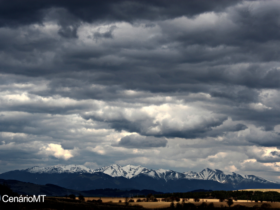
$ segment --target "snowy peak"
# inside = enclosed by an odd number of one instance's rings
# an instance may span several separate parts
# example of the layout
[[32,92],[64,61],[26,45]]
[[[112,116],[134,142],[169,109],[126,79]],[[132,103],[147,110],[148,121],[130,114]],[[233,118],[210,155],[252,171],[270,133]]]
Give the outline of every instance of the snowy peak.
[[184,172],[185,178],[189,178],[192,179],[190,178],[195,179],[199,179],[200,177],[198,173],[196,172],[191,171],[189,172]]
[[185,178],[185,175],[183,173],[177,172],[171,170],[159,169],[160,170],[155,170],[156,174],[157,172],[158,177],[166,180],[181,179]]
[[114,177],[119,176],[123,176],[125,175],[123,169],[122,171],[122,167],[116,164],[114,164],[112,165],[103,167],[99,169],[94,170],[94,172],[101,172],[109,175]]
[[233,172],[232,174],[226,174],[222,171],[217,169],[214,170],[209,168],[204,169],[199,173],[191,171],[182,173],[170,170],[162,169],[155,170],[146,168],[141,166],[127,165],[122,167],[122,166],[116,164],[112,164],[114,165],[107,166],[97,169],[91,169],[86,167],[82,165],[54,166],[50,167],[40,167],[36,166],[22,171],[33,173],[85,173],[89,173],[91,174],[99,172],[106,174],[113,177],[123,177],[129,179],[134,178],[140,175],[144,175],[156,179],[164,179],[166,182],[170,180],[185,179],[189,179],[210,180],[215,181],[221,183],[230,183],[237,184],[243,182],[249,182],[251,181],[261,183],[274,183],[265,179],[252,175],[241,175]]
[[199,179],[207,180],[211,180],[216,181],[222,183],[226,182],[225,177],[227,176],[220,170],[216,170],[218,169],[214,170],[209,168],[205,168],[207,169],[204,169],[199,173],[198,174]]
[[199,173],[193,172],[185,172],[184,174],[186,179],[193,179],[210,180],[215,181],[221,183],[232,183],[236,184],[238,183],[252,181],[262,183],[275,183],[253,175],[242,175],[232,172],[232,174],[226,174],[222,171],[217,169],[214,170],[209,168],[204,169]]
[[212,179],[213,176],[215,176],[215,171],[211,169],[207,168],[205,169],[203,169],[199,174],[199,175],[202,179],[207,180]]
[[92,173],[93,171],[93,170],[86,167],[82,165],[72,165],[62,166],[56,165],[58,166],[45,167],[41,167],[37,166],[29,168],[25,170],[24,171],[32,173]]
[[123,167],[122,167],[116,164],[112,164],[114,165],[107,166],[99,169],[94,170],[94,172],[100,172],[104,173],[113,177],[120,177],[131,178],[138,175],[139,174],[146,168],[139,166],[128,165]]
[[128,165],[126,166],[125,167],[124,165],[123,170],[127,173],[126,178],[132,178],[138,175],[148,169],[145,168],[140,166]]

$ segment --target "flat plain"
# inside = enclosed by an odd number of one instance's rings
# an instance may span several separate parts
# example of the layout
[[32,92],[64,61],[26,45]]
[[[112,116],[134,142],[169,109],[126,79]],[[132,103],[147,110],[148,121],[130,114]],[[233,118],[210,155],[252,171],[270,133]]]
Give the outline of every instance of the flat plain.
[[[138,205],[143,206],[143,207],[148,209],[165,208],[170,207],[171,203],[172,202],[169,202],[161,201],[161,198],[157,199],[160,201],[156,202],[136,202],[138,198],[131,198],[135,201],[133,202],[129,202],[129,205]],[[272,202],[274,203],[263,201],[262,203],[260,202],[257,203],[253,201],[253,202],[245,200],[236,200],[238,201],[233,201],[234,203],[232,206],[240,205],[248,207],[252,207],[256,206],[260,207],[262,204],[266,203],[272,206],[270,207],[272,208],[279,208],[280,210],[280,202]],[[107,202],[114,203],[120,205],[125,205],[125,198],[121,197],[85,197],[85,201],[90,200],[96,200],[101,199],[103,203],[109,203]],[[204,202],[208,204],[213,203],[215,207],[228,207],[228,205],[226,201],[222,202],[219,202],[219,199],[202,199],[201,198],[199,202],[194,202],[193,198],[184,203],[192,203],[196,205],[200,205]],[[178,203],[182,204],[182,200],[181,198],[180,202],[174,202],[175,206]],[[118,202],[121,200],[121,203]]]
[[245,189],[242,191],[259,191],[263,192],[274,191],[280,193],[280,189]]

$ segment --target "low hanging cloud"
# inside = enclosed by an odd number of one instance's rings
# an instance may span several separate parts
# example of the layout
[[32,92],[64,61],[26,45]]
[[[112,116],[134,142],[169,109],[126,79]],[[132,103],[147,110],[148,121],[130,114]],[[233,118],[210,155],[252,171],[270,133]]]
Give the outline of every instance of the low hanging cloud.
[[73,151],[63,149],[61,145],[57,144],[56,144],[51,143],[46,146],[42,148],[40,152],[46,154],[44,155],[52,156],[66,160],[70,159],[71,158],[75,156],[72,153]]
[[112,146],[122,147],[129,148],[145,149],[149,148],[158,147],[165,147],[167,144],[167,140],[163,138],[159,138],[148,136],[133,135],[129,135],[122,138],[121,139],[117,144],[112,144]]
[[136,132],[141,135],[145,136],[149,136],[173,138],[177,137],[182,138],[189,139],[204,138],[210,136],[215,137],[228,132],[234,132],[246,129],[246,125],[239,123],[231,122],[233,121],[228,122],[228,117],[221,114],[216,114],[204,109],[199,108],[192,105],[172,104],[163,104],[159,106],[147,106],[139,108],[128,108],[124,109],[120,107],[112,107],[108,106],[100,108],[100,110],[93,111],[83,114],[84,119],[90,119],[107,123],[112,128],[118,131],[124,130],[132,133]]

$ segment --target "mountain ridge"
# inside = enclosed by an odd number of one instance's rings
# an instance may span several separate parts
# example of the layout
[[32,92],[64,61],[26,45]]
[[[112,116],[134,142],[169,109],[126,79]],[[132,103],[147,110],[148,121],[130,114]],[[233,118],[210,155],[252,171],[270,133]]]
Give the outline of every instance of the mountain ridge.
[[252,181],[262,183],[277,183],[254,175],[243,175],[233,172],[230,174],[225,174],[222,170],[216,169],[206,168],[199,172],[195,172],[191,171],[187,172],[177,172],[172,170],[160,169],[155,170],[140,166],[131,165],[121,166],[117,164],[114,164],[107,166],[96,169],[92,169],[82,165],[74,165],[58,166],[60,165],[45,167],[40,167],[36,166],[26,169],[20,170],[25,172],[34,173],[40,173],[38,174],[47,173],[87,173],[92,174],[100,172],[108,175],[112,177],[123,177],[129,179],[136,177],[141,174],[157,179],[163,179],[166,181],[170,180],[183,179],[211,180],[221,183],[227,183],[229,182],[234,183],[238,183],[246,181]]
[[16,180],[24,182],[28,182],[41,185],[52,184],[69,189],[81,191],[90,190],[111,188],[120,189],[134,189],[141,190],[145,189],[163,192],[185,192],[198,189],[217,190],[228,190],[251,189],[260,189],[264,188],[269,189],[280,189],[280,184],[263,179],[263,178],[252,175],[241,175],[236,173],[226,174],[223,171],[216,169],[215,170],[207,168],[199,172],[177,172],[172,170],[160,169],[155,170],[146,168],[141,166],[128,165],[124,166],[113,164],[114,165],[107,166],[97,169],[91,169],[81,165],[54,166],[48,167],[32,167],[27,169],[10,171],[0,174],[0,179],[11,180]]

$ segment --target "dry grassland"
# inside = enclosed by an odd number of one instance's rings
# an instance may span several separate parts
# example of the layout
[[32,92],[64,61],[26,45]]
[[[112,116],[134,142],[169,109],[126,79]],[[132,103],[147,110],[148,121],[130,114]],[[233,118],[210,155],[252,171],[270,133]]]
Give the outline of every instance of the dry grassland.
[[246,189],[242,190],[238,190],[241,191],[259,191],[263,192],[274,191],[280,193],[280,189]]
[[[138,198],[133,198],[134,202],[129,202],[129,205],[139,205],[144,207],[145,208],[150,209],[161,208],[165,208],[170,207],[171,203],[172,202],[162,202],[160,198],[159,200],[161,201],[157,202],[136,202]],[[240,205],[248,207],[259,206],[259,207],[264,203],[268,203],[271,207],[272,208],[279,208],[280,210],[280,202],[275,202],[273,203],[269,202],[265,202],[261,203],[259,202],[257,203],[245,200],[237,200],[239,201],[234,201],[234,202],[233,206],[238,205]],[[218,199],[200,199],[200,202],[196,202],[195,203],[193,199],[191,199],[185,203],[193,203],[196,205],[201,205],[204,201],[208,204],[213,203],[215,207],[222,207],[220,206],[228,207],[227,203],[225,202],[221,202],[220,203]],[[113,198],[107,197],[101,197],[103,204],[104,203],[110,202],[121,205],[125,205],[125,198],[121,198],[111,197]],[[95,199],[93,200],[98,200],[100,197],[85,197],[85,201]],[[174,202],[175,206],[178,203],[182,203],[182,198],[180,202]],[[119,201],[120,200],[123,202],[119,203]]]

